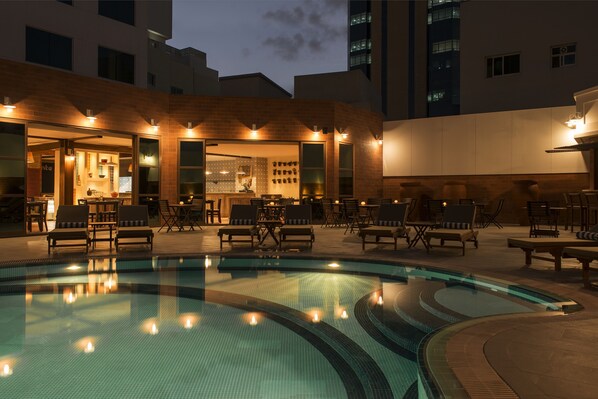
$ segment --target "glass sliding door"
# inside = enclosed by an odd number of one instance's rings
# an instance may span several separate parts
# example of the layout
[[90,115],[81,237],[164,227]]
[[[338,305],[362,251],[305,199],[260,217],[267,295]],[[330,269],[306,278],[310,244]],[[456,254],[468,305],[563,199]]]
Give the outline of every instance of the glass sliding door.
[[0,122],[0,232],[0,236],[13,235],[25,232],[25,194],[26,148],[25,125],[12,123]]
[[178,177],[179,197],[179,201],[190,202],[194,199],[204,199],[205,175],[205,157],[204,150],[205,148],[203,140],[194,140],[186,139],[179,141]]
[[353,144],[345,144],[341,143],[339,146],[339,198],[353,198],[354,187],[353,154]]
[[160,159],[159,155],[160,153],[159,140],[151,138],[139,137],[138,152],[138,194],[139,204],[144,205],[148,205],[150,220],[151,224],[159,224],[159,218],[158,201],[160,197],[160,174],[159,163]]
[[301,157],[300,161],[301,169],[300,173],[301,179],[300,192],[302,201],[305,199],[310,200],[319,199],[325,196],[326,190],[325,147],[325,143],[302,142],[301,145]]

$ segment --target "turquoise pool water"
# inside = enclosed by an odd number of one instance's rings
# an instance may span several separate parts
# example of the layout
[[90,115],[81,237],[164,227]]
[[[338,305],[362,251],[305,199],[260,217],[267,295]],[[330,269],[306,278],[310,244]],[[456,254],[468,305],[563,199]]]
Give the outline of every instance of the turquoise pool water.
[[65,263],[17,265],[0,269],[0,326],[0,396],[4,398],[274,398],[417,397],[418,366],[416,357],[419,343],[428,334],[448,324],[486,315],[522,312],[558,311],[565,300],[504,282],[481,280],[473,276],[422,268],[341,260],[207,257],[186,258],[175,257],[119,260],[112,258]]

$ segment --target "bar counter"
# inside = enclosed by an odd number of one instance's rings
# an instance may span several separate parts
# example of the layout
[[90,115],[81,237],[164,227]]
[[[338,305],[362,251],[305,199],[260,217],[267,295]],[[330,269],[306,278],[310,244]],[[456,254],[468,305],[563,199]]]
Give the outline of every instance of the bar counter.
[[214,200],[214,208],[216,208],[219,197],[222,199],[221,210],[221,217],[229,217],[231,205],[234,204],[250,204],[250,198],[253,198],[257,195],[253,192],[224,192],[222,193],[206,193],[206,200]]

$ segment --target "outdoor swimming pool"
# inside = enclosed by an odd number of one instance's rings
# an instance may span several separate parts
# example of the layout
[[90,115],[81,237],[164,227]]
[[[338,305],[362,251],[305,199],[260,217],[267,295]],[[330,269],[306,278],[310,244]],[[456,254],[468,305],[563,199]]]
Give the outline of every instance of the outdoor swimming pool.
[[564,299],[532,291],[521,286],[426,268],[327,259],[203,257],[156,257],[144,259],[98,258],[67,263],[18,265],[0,269],[0,322],[0,397],[83,398],[87,397],[168,398],[270,398],[417,397],[418,367],[418,344],[428,334],[448,324],[486,315],[522,312],[558,311]]

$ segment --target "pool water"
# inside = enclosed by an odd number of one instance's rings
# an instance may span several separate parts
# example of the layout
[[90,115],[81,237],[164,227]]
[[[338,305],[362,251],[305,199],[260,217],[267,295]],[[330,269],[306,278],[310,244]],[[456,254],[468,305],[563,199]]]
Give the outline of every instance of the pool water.
[[110,258],[67,263],[22,265],[0,269],[0,324],[0,396],[6,398],[104,398],[334,398],[373,397],[388,398],[417,397],[418,366],[416,356],[419,343],[431,333],[448,324],[482,316],[510,313],[560,310],[564,300],[504,282],[481,280],[474,276],[390,264],[316,259],[204,257],[184,258],[174,257],[121,260]]

